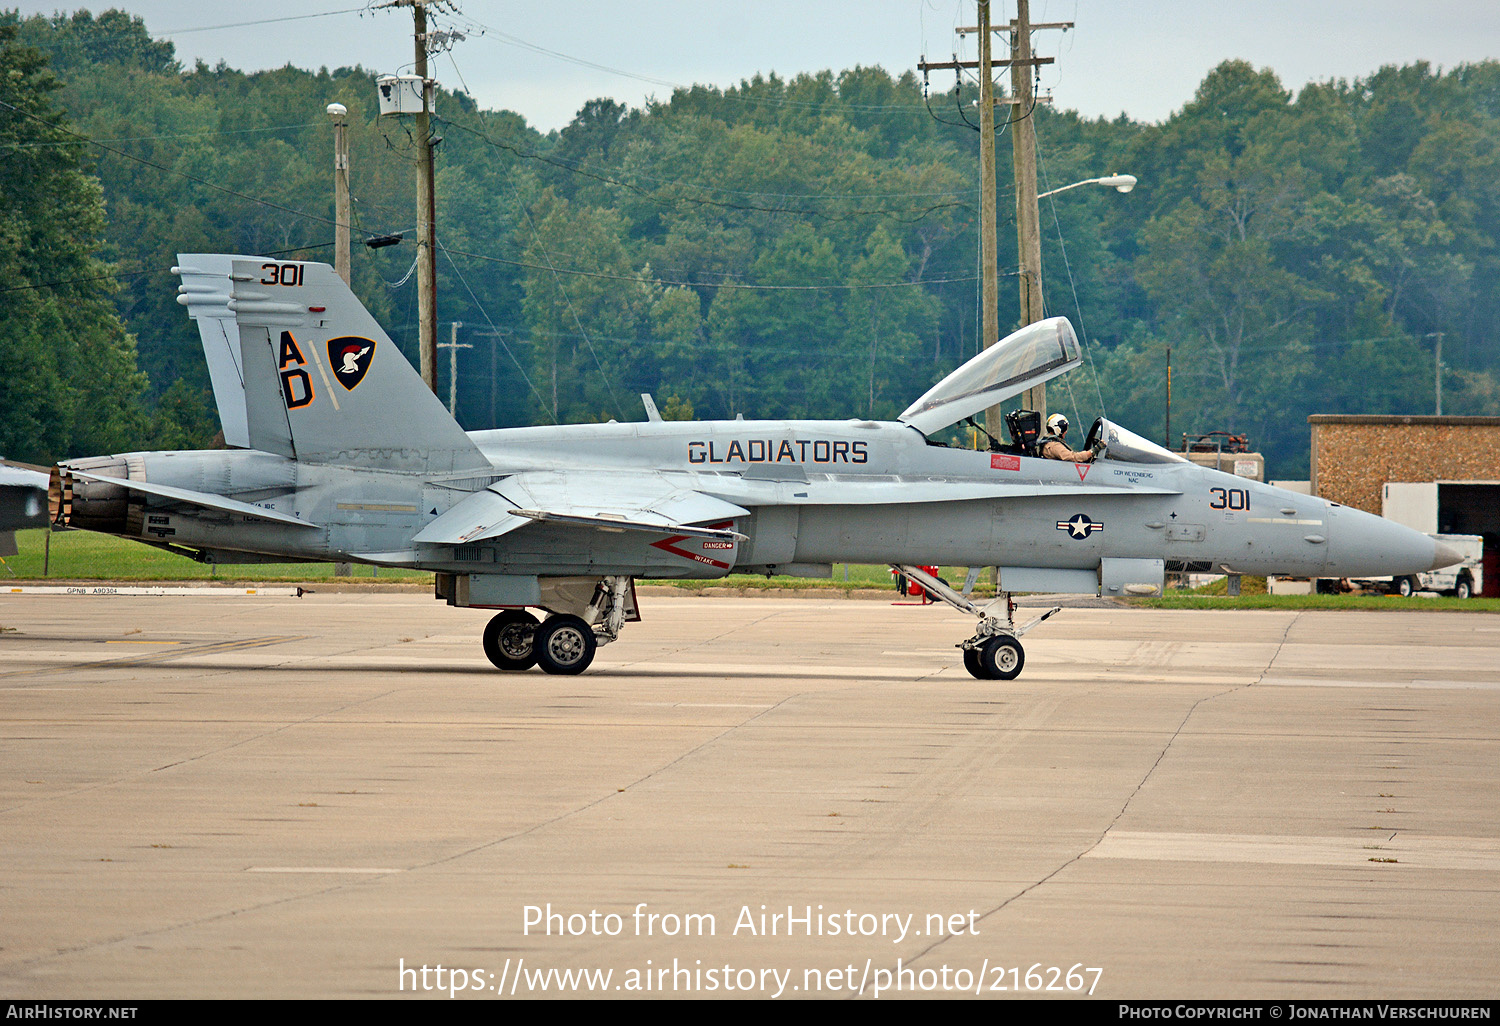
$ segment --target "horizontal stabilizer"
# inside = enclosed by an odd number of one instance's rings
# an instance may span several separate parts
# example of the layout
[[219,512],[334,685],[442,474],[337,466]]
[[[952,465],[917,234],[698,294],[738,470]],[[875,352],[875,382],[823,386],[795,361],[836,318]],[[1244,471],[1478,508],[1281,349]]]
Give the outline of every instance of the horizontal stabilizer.
[[508,513],[514,504],[491,490],[485,489],[470,494],[425,527],[412,538],[413,543],[458,545],[471,543],[500,536],[532,522],[528,519]]
[[222,496],[187,489],[135,480],[95,474],[64,468],[62,472],[70,476],[117,486],[193,506],[242,515],[266,521],[297,527],[318,527],[314,524],[291,515]]

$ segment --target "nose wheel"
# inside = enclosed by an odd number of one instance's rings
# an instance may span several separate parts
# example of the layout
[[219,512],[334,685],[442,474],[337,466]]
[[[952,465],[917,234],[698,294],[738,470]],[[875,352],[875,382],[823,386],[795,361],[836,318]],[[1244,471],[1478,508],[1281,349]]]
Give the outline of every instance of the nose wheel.
[[1018,639],[1007,635],[1001,635],[989,638],[978,652],[977,664],[982,672],[973,675],[982,679],[1013,680],[1019,675],[1024,665],[1024,651]]
[[[988,605],[980,606],[969,598],[966,592],[960,593],[918,567],[896,564],[895,569],[918,582],[934,597],[959,610],[977,616],[979,621],[975,635],[961,643],[965,668],[978,680],[1013,680],[1021,673],[1026,659],[1019,638],[1044,620],[1061,611],[1059,606],[1049,609],[1019,628],[1015,626],[1013,617],[1015,606],[1009,593],[1003,593]],[[978,573],[970,571],[970,585]]]
[[981,640],[975,647],[963,649],[964,666],[975,678],[985,680],[1011,680],[1017,677],[1024,666],[1024,651],[1018,638],[1008,635],[998,635]]

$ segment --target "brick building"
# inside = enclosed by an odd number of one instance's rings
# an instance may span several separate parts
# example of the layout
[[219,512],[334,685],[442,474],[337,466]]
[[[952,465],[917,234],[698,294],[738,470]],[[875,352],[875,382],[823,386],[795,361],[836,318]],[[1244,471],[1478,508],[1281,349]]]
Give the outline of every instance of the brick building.
[[1311,491],[1318,496],[1381,515],[1385,484],[1399,482],[1434,483],[1437,500],[1435,527],[1441,533],[1482,535],[1485,540],[1485,594],[1500,594],[1500,491],[1500,417],[1340,415],[1311,415]]

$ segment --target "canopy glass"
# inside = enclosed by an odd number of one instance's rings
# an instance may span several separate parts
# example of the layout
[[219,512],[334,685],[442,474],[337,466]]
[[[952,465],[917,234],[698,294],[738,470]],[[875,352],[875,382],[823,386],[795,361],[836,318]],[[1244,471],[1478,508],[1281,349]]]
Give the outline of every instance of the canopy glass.
[[902,413],[898,419],[927,435],[980,412],[1076,366],[1080,361],[1080,350],[1076,336],[1067,318],[1055,317],[1028,325],[986,349],[948,375]]

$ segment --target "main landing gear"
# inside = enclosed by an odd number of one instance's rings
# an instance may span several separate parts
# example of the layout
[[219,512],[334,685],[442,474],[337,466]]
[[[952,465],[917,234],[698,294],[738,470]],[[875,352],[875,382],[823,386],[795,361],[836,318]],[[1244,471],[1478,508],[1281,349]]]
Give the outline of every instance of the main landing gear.
[[524,671],[536,665],[549,674],[572,675],[582,673],[591,663],[599,646],[616,640],[626,617],[626,598],[631,578],[620,576],[600,579],[591,602],[580,614],[554,613],[542,621],[523,609],[513,608],[503,610],[490,621],[483,632],[483,649],[490,661],[501,670]]
[[[1014,623],[1015,604],[1007,591],[986,606],[981,606],[919,567],[895,564],[894,569],[920,583],[928,593],[955,608],[978,617],[979,622],[974,636],[960,643],[965,667],[977,679],[1012,680],[1019,675],[1024,665],[1024,651],[1019,639],[1037,625],[1060,611],[1062,607],[1053,607],[1019,628]],[[998,608],[1005,614],[1003,620],[991,613]]]

